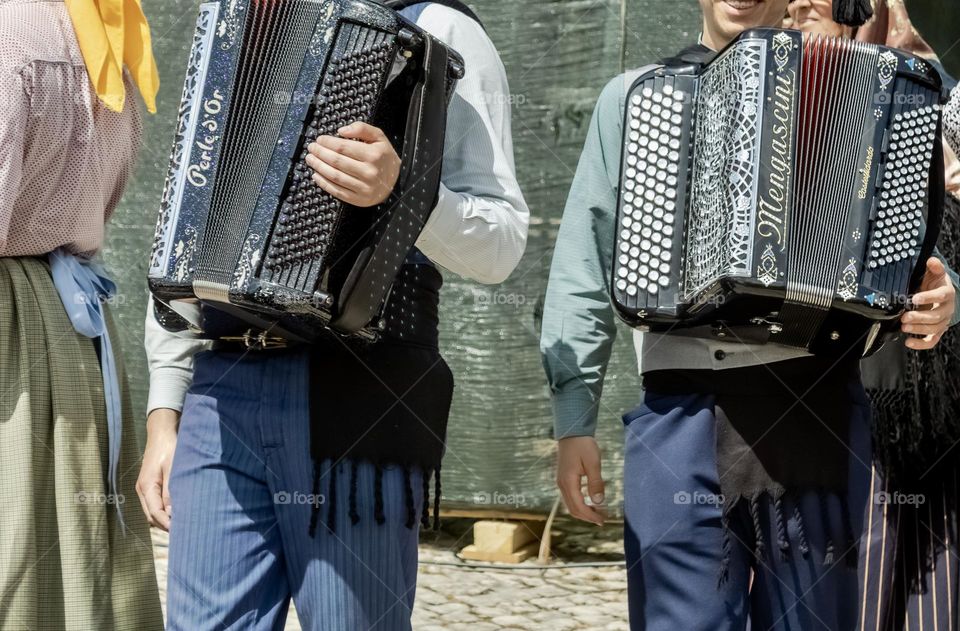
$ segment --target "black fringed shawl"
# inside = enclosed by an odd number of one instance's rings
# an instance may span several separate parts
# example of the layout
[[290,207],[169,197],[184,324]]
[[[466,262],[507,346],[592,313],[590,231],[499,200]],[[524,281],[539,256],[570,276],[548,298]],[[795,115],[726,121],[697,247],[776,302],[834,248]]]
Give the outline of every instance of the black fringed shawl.
[[[835,496],[843,511],[844,541],[834,541],[829,533],[823,563],[829,565],[842,558],[851,566],[856,564],[858,553],[848,502],[850,422],[860,406],[865,409],[868,403],[859,382],[858,358],[837,360],[832,358],[806,357],[769,364],[722,370],[703,369],[650,371],[644,375],[644,390],[665,395],[703,394],[713,396],[717,435],[716,458],[723,504],[723,561],[718,573],[720,585],[728,579],[732,532],[745,524],[748,531],[735,533],[742,541],[752,541],[756,559],[761,562],[769,552],[761,526],[767,510],[772,510],[776,525],[776,548],[781,558],[788,558],[795,546],[804,559],[810,554],[804,524],[814,516],[801,514],[800,499],[806,493],[818,493],[822,507]],[[795,542],[788,537],[786,525],[790,508],[798,527]],[[819,517],[825,520],[830,515],[824,510]],[[745,512],[749,515],[745,521],[739,517]],[[825,521],[824,532],[831,532]]]
[[[873,405],[875,458],[891,493],[922,494],[926,501],[920,506],[899,506],[895,556],[895,581],[890,610],[891,628],[900,628],[911,594],[927,592],[926,576],[933,568],[934,561],[949,541],[955,549],[960,537],[958,518],[960,470],[960,333],[950,329],[935,349],[928,351],[909,351],[900,342],[889,344],[877,354],[863,361],[864,381]],[[960,259],[960,201],[947,194],[939,248],[945,259],[955,265]]]
[[[413,528],[416,519],[412,473],[416,469],[422,472],[423,509],[419,519],[428,526],[429,480],[434,479],[434,527],[438,527],[441,464],[454,385],[452,373],[438,351],[438,324],[439,292],[443,280],[439,271],[416,251],[413,263],[405,264],[393,289],[385,315],[386,326],[381,340],[374,344],[354,343],[338,338],[312,348],[310,378],[311,452],[314,462],[314,494],[319,497],[323,491],[322,478],[326,478],[326,528],[335,532],[338,498],[336,491],[338,468],[350,468],[349,515],[354,525],[364,518],[373,518],[379,523],[385,522],[382,480],[384,467],[397,466],[403,469],[406,486],[406,527]],[[358,464],[361,460],[375,465],[374,507],[371,515],[360,514],[357,503]],[[314,536],[323,510],[315,503],[309,531]]]

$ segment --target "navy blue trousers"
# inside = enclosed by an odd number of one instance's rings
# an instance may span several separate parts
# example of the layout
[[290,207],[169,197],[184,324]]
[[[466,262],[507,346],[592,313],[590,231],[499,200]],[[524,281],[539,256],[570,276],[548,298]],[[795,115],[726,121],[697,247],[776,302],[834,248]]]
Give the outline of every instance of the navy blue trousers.
[[[327,512],[333,502],[326,496],[332,464],[327,461],[321,469],[320,498],[312,498],[314,467],[309,451],[308,358],[306,351],[261,354],[201,353],[196,357],[194,382],[185,402],[170,482],[172,506],[168,580],[168,629],[190,631],[283,629],[291,597],[303,628],[318,631],[408,631],[416,586],[418,529],[405,527],[407,512],[405,479],[401,468],[383,471],[384,524],[375,523],[374,467],[368,464],[358,464],[357,507],[361,520],[352,526],[348,506],[351,462],[338,462],[336,531],[327,529]],[[316,537],[308,535],[313,499],[322,502]],[[420,471],[414,471],[412,483],[418,515],[422,501]]]
[[[716,457],[716,422],[712,395],[666,396],[647,393],[643,405],[625,416],[625,542],[631,627],[635,631],[732,631],[736,630],[843,631],[859,629],[863,615],[863,575],[842,560],[846,538],[840,499],[832,496],[824,504],[813,492],[799,498],[805,538],[811,551],[805,559],[795,548],[785,561],[778,556],[774,510],[764,502],[760,521],[768,553],[759,561],[753,556],[754,528],[746,501],[737,505],[732,515],[732,559],[728,581],[717,584],[723,552],[721,518],[722,503]],[[864,395],[851,422],[849,481],[849,503],[854,534],[865,533],[864,518],[871,503],[870,490],[872,473],[869,410]],[[793,543],[800,538],[791,500],[785,500],[786,528]],[[837,546],[836,563],[824,564],[828,531]]]

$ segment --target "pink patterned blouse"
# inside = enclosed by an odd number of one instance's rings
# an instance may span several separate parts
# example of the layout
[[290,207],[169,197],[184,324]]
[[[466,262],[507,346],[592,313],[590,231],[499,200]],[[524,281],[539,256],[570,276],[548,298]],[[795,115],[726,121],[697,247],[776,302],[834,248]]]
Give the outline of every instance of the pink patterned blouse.
[[105,225],[120,199],[126,184],[132,174],[143,131],[140,105],[131,81],[127,81],[127,103],[122,114],[112,113],[101,104],[94,93],[78,47],[70,19],[62,0],[0,0],[0,257],[42,255],[62,246],[76,254],[91,254],[102,248]]

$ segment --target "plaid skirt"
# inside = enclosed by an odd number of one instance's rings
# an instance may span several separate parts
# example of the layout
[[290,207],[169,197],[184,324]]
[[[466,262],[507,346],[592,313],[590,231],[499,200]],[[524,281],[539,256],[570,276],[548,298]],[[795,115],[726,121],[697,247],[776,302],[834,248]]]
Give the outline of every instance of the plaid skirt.
[[[96,343],[74,331],[58,295],[45,260],[29,258],[0,258],[0,508],[0,629],[100,630],[162,630],[163,624],[152,553],[150,533],[134,490],[140,462],[133,415],[120,356],[117,360],[123,391],[122,402],[123,426],[117,495],[111,495],[107,484],[108,444],[105,404]],[[119,502],[128,531],[123,532],[115,509]],[[107,316],[115,349],[118,338]]]

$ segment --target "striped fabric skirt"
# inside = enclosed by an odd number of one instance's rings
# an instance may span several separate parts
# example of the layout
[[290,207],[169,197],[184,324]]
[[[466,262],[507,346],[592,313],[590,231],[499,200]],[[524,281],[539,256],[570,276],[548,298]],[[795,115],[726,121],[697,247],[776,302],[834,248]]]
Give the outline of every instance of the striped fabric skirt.
[[[111,494],[107,484],[108,448],[106,412],[96,342],[75,332],[59,298],[45,260],[29,258],[0,258],[0,507],[0,629],[133,630],[162,629],[163,625],[153,560],[150,533],[134,490],[140,463],[134,428],[140,417],[133,414],[127,390],[123,390],[123,434],[116,495]],[[119,503],[128,530],[122,531],[116,509]],[[122,359],[118,357],[118,367],[124,387]]]

